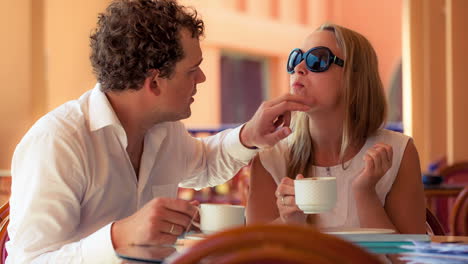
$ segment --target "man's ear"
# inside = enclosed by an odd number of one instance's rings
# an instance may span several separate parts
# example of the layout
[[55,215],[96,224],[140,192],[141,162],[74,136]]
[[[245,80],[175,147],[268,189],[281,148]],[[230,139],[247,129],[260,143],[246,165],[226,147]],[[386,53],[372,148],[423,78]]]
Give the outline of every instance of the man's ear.
[[151,71],[150,69],[148,76],[145,80],[144,84],[144,88],[148,90],[151,94],[152,93],[157,96],[160,95],[161,91],[160,87],[161,85],[161,79],[159,76],[160,73],[159,70],[153,69]]

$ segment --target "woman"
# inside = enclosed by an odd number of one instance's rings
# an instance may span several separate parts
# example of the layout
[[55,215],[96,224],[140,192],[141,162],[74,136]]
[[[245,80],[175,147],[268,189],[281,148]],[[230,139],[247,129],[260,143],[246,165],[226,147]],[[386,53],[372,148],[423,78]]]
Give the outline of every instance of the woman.
[[311,110],[305,113],[296,112],[292,121],[293,134],[272,148],[262,152],[252,161],[250,190],[247,208],[247,223],[263,223],[267,222],[290,223],[307,223],[307,216],[295,204],[293,178],[333,176],[337,178],[337,204],[332,211],[317,215],[316,224],[323,228],[345,227],[386,228],[402,233],[425,233],[425,206],[418,153],[411,138],[402,134],[382,129],[385,120],[386,106],[382,83],[378,73],[378,67],[376,54],[368,40],[360,34],[340,26],[331,24],[324,24],[305,39],[301,49],[294,49],[289,56],[287,67],[290,77],[291,92],[308,98]]

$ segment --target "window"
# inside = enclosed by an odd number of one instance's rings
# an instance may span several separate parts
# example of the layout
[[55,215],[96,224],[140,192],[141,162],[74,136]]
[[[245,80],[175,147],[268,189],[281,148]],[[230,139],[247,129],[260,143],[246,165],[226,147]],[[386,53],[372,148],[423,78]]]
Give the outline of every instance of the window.
[[266,58],[254,57],[247,55],[224,53],[221,57],[221,124],[237,124],[245,122],[251,118],[263,100],[268,97],[268,88],[267,77],[268,67]]

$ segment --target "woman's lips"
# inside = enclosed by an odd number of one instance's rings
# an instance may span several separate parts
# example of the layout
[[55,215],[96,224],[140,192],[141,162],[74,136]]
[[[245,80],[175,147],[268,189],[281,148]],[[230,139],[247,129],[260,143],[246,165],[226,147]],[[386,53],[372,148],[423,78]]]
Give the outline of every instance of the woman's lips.
[[302,83],[295,81],[292,85],[292,93],[296,95],[298,95],[305,98],[306,100],[306,102],[305,102],[308,106],[313,107],[315,104],[315,99],[311,96],[306,94],[306,89]]
[[294,94],[305,96],[305,92],[304,85],[302,83],[298,82],[294,82],[292,85],[292,89]]
[[305,86],[301,83],[302,82],[297,81],[295,81],[292,85],[292,87],[297,87],[300,88]]

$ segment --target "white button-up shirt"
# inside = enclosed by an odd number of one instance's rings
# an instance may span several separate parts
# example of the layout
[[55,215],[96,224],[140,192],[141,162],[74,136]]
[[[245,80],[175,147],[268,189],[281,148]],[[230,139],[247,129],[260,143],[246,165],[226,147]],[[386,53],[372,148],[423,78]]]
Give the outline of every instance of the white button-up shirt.
[[181,122],[169,122],[156,125],[146,133],[138,180],[126,150],[127,144],[126,134],[104,93],[100,92],[99,84],[78,99],[64,104],[43,117],[29,130],[16,148],[12,163],[12,184],[10,220],[8,231],[11,240],[6,244],[8,255],[7,263],[111,263],[117,261],[112,244],[110,230],[112,222],[130,216],[154,197],[176,197],[178,186],[198,188],[220,184],[228,180],[257,153],[246,148],[239,141],[239,128],[222,132],[212,137],[197,139],[190,136]]

